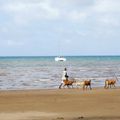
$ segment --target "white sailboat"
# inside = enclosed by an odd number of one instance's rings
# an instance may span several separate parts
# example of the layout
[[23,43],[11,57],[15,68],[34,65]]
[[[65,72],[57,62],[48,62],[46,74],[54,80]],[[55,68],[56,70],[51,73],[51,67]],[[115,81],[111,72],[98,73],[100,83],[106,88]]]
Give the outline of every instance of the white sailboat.
[[66,61],[66,58],[65,58],[61,56],[57,56],[59,57],[55,57],[55,61]]
[[58,46],[59,52],[59,56],[55,57],[55,61],[60,62],[58,61],[63,61],[63,62],[67,60],[65,57],[61,56],[61,52],[60,47],[61,49],[60,41],[58,41]]

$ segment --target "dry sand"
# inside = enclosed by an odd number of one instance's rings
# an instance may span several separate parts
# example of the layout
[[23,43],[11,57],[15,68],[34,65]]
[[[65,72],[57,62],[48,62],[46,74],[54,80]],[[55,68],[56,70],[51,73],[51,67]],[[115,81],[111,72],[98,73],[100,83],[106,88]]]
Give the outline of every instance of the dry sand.
[[95,88],[92,90],[84,91],[80,89],[66,89],[46,90],[36,90],[16,91],[0,91],[0,120],[82,120],[80,119],[87,120],[120,120],[120,88],[114,89],[107,89],[99,88],[95,89]]

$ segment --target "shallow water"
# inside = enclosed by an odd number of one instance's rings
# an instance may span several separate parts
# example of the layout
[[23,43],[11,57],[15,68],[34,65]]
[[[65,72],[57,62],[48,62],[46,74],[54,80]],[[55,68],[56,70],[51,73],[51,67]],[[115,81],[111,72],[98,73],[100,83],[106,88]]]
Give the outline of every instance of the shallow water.
[[[119,79],[120,77],[120,57],[118,56],[92,56],[84,57],[80,56],[82,57],[66,57],[68,61],[64,62],[56,62],[54,61],[54,57],[0,57],[0,89],[3,90],[23,89],[40,89],[57,88],[61,81],[62,73],[64,67],[67,67],[70,78],[76,78],[76,79],[81,81],[85,79],[92,79],[92,86],[95,87],[99,87],[104,86],[104,80],[107,78],[114,78],[115,74]],[[119,81],[118,84],[116,85],[119,85]]]

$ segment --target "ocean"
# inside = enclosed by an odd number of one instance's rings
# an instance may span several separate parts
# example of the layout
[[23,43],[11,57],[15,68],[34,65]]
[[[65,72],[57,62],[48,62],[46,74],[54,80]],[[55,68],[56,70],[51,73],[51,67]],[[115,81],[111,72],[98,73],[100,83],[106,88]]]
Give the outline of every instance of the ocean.
[[[120,80],[120,56],[66,56],[67,60],[66,62],[57,62],[54,60],[55,56],[39,57],[34,57],[30,56],[32,57],[0,57],[0,90],[18,90],[37,89],[54,89],[58,88],[59,84],[61,83],[62,73],[65,67],[67,68],[69,77],[71,79],[73,78],[80,81],[87,79],[91,79],[92,81],[92,87],[103,87],[105,79],[110,78],[114,78],[116,75]],[[120,82],[118,80],[117,86],[119,86]]]

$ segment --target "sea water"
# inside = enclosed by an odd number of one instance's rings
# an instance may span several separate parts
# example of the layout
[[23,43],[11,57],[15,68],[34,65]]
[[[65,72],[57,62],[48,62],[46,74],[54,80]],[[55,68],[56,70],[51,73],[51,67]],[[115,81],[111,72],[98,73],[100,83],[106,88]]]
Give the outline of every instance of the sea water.
[[[71,79],[75,79],[79,81],[82,81],[86,79],[91,79],[92,81],[92,87],[103,87],[105,79],[111,78],[115,78],[116,75],[119,80],[120,78],[120,56],[67,56],[67,61],[65,62],[57,62],[54,60],[54,56],[41,57],[37,56],[39,57],[0,57],[0,89],[3,90],[16,90],[35,89],[54,89],[58,88],[59,84],[61,83],[62,73],[65,67],[67,68],[69,77]],[[119,87],[119,82],[117,84]]]

